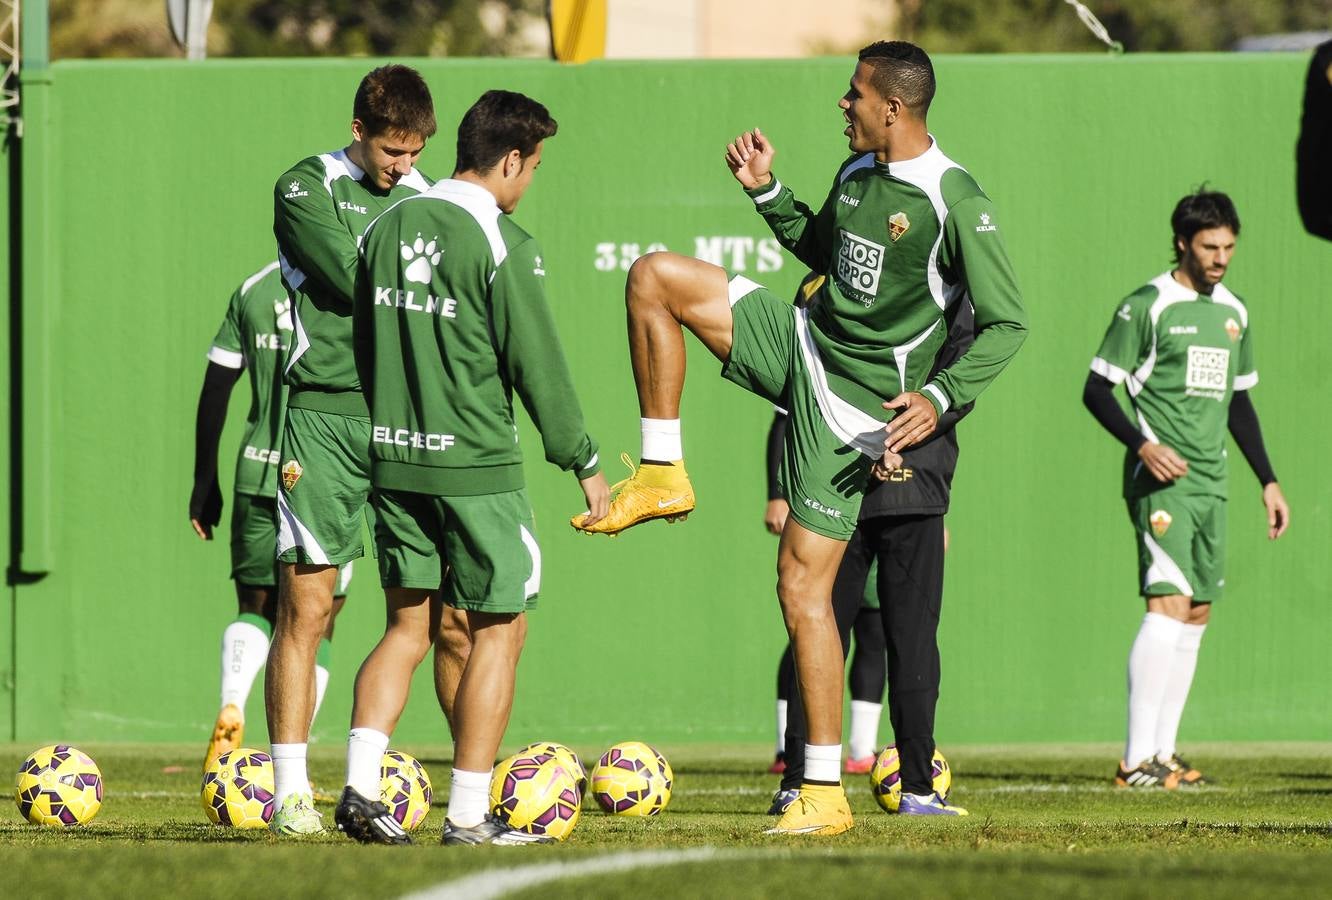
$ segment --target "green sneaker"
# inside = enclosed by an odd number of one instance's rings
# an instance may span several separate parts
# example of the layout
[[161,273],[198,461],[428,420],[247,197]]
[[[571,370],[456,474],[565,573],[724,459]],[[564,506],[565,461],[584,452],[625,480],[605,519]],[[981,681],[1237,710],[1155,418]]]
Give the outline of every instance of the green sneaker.
[[281,807],[276,810],[268,826],[271,832],[277,835],[302,837],[323,834],[325,830],[322,823],[322,815],[314,808],[312,795],[308,794],[293,793],[286,797]]

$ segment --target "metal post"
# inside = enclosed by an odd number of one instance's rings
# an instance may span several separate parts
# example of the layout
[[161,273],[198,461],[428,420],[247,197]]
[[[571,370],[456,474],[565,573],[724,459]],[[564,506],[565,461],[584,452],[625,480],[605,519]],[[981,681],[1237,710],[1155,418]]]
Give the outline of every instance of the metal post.
[[49,253],[52,242],[49,202],[51,177],[53,79],[49,64],[49,16],[47,0],[25,0],[21,20],[20,112],[23,122],[23,137],[18,146],[20,229],[11,248],[11,264],[17,263],[20,287],[17,302],[20,360],[18,368],[18,433],[12,436],[21,476],[13,502],[20,504],[19,530],[13,576],[21,582],[42,578],[53,566],[51,439],[57,417],[51,334],[57,290]]

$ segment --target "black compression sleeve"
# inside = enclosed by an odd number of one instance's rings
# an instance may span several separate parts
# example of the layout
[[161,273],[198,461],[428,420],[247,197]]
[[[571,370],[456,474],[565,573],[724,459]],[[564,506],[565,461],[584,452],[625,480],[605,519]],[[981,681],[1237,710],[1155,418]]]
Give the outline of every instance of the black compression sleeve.
[[787,415],[782,412],[774,412],[774,417],[768,433],[766,449],[766,465],[768,500],[784,499],[785,495],[779,483],[779,473],[785,434],[787,425]]
[[196,416],[196,440],[194,470],[194,482],[190,503],[190,515],[207,525],[215,525],[220,520],[221,498],[217,494],[217,453],[231,391],[241,375],[242,369],[233,369],[210,362],[206,371]]
[[1262,486],[1273,483],[1277,480],[1266,451],[1256,410],[1247,390],[1233,392],[1228,413],[1228,428],[1236,443]]
[[1147,440],[1129,419],[1115,398],[1113,392],[1114,384],[1096,372],[1090,372],[1084,387],[1083,403],[1100,424],[1111,434],[1132,451],[1136,451]]

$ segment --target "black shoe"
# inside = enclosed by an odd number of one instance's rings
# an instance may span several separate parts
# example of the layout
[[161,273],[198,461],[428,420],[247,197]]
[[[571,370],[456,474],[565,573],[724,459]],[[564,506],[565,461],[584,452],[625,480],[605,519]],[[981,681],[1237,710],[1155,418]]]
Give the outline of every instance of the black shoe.
[[1118,788],[1162,788],[1166,790],[1176,790],[1179,785],[1178,774],[1159,762],[1152,756],[1133,769],[1128,769],[1123,761],[1119,763],[1114,783]]
[[441,842],[445,845],[468,845],[485,844],[505,845],[548,844],[556,841],[548,836],[531,834],[511,827],[491,814],[487,814],[481,823],[471,827],[463,828],[446,819]]
[[334,817],[336,827],[358,842],[369,844],[410,845],[412,840],[382,802],[369,800],[350,786],[346,786],[335,810]]

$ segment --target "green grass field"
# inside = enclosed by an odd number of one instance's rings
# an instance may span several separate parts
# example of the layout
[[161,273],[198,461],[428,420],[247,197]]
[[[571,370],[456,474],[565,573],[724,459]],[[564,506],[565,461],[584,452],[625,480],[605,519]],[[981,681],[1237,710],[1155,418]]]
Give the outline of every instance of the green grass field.
[[[437,787],[434,807],[411,848],[361,847],[338,835],[299,843],[208,825],[198,801],[195,745],[83,745],[99,761],[107,792],[101,814],[87,827],[65,831],[30,827],[11,804],[0,820],[0,895],[7,897],[392,897],[428,889],[437,897],[860,896],[898,892],[927,897],[1022,896],[1101,897],[1332,897],[1332,745],[1206,745],[1189,749],[1192,761],[1222,782],[1218,787],[1172,793],[1118,791],[1109,784],[1117,747],[944,747],[956,775],[952,801],[971,810],[970,818],[946,820],[899,819],[878,810],[861,775],[847,780],[857,825],[850,833],[827,839],[766,838],[766,807],[777,779],[761,772],[769,757],[763,745],[662,747],[678,775],[670,808],[655,820],[619,819],[603,815],[588,801],[571,841],[551,848],[444,848],[439,845],[450,768],[443,748],[403,747],[423,760]],[[316,747],[310,764],[314,781],[331,789],[343,779],[341,748]],[[0,744],[0,771],[13,772],[32,747]],[[598,748],[576,747],[587,760]],[[320,805],[330,823],[332,806]]]

